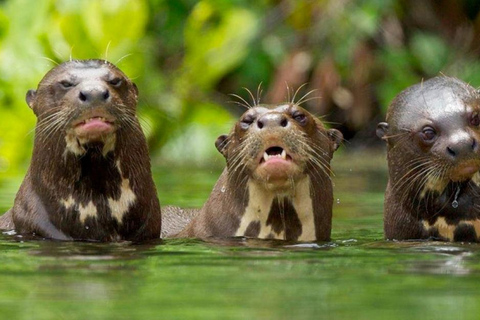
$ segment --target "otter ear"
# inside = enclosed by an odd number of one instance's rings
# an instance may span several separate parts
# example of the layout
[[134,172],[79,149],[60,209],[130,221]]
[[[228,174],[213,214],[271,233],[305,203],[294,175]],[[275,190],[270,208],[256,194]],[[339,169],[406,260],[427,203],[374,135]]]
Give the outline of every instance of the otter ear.
[[36,97],[36,90],[30,89],[32,90],[28,90],[26,94],[26,101],[28,105],[31,109],[35,111],[34,107],[34,101]]
[[217,139],[215,143],[215,145],[217,149],[222,155],[226,157],[226,147],[228,143],[228,136],[226,135],[220,135]]
[[388,130],[389,126],[388,123],[384,122],[380,122],[377,126],[376,133],[377,136],[383,140],[384,140],[388,139],[386,137]]
[[338,149],[340,145],[343,140],[343,135],[339,130],[335,129],[329,129],[327,132],[327,134],[330,140],[334,143],[333,145],[333,149],[334,151]]

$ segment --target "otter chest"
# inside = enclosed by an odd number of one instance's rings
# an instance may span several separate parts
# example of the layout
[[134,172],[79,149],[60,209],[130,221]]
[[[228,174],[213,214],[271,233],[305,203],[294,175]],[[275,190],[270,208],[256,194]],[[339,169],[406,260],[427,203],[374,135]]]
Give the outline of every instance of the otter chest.
[[464,184],[458,184],[454,186],[449,186],[445,188],[440,195],[438,193],[432,196],[432,200],[422,207],[426,208],[430,207],[429,212],[424,212],[424,218],[421,222],[424,229],[430,237],[437,237],[452,241],[463,241],[474,242],[478,241],[480,234],[480,206],[477,195],[479,191],[478,180],[478,174],[475,174],[471,182]]
[[98,190],[91,188],[90,190],[82,189],[74,189],[66,198],[60,199],[60,205],[65,210],[64,215],[71,219],[77,217],[78,221],[87,226],[89,221],[112,219],[117,221],[117,223],[122,223],[123,217],[135,203],[137,198],[131,187],[130,180],[124,177],[121,168],[120,160],[115,165],[118,177],[109,181],[104,182],[112,185],[108,187],[102,187]]
[[454,241],[477,242],[479,238],[480,232],[480,219],[466,220],[461,220],[457,222],[448,221],[445,217],[438,217],[435,222],[429,222],[425,220],[422,221],[424,228],[427,232],[429,236],[438,238],[439,237],[450,241]]
[[249,201],[241,217],[239,226],[236,231],[235,235],[265,239],[274,239],[304,241],[312,241],[316,240],[313,204],[310,194],[310,180],[307,178],[295,185],[295,191],[290,195],[277,195],[267,191],[257,184],[251,181],[248,184]]

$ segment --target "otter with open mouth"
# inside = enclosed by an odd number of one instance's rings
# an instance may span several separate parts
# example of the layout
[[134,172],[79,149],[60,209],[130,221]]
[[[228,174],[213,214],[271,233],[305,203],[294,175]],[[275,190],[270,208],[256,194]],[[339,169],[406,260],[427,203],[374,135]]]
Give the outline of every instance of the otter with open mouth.
[[464,82],[454,78],[442,76],[434,78],[406,89],[396,97],[389,107],[385,122],[378,125],[377,135],[386,141],[389,176],[385,198],[384,227],[386,239],[425,239],[430,238],[451,241],[466,241],[475,242],[479,240],[480,232],[480,137],[480,95],[478,91]]
[[342,139],[342,134],[336,129],[327,130],[321,122],[295,103],[274,106],[256,105],[243,114],[229,135],[221,135],[216,142],[216,147],[226,159],[227,165],[213,189],[209,198],[199,213],[192,211],[174,212],[176,208],[167,207],[164,219],[166,237],[172,235],[178,228],[178,221],[186,222],[194,215],[190,223],[174,237],[195,237],[200,238],[241,236],[265,239],[281,239],[297,241],[322,241],[330,239],[333,200],[330,163],[334,152],[338,147]]
[[17,194],[13,207],[0,218],[0,229],[13,229],[20,234],[35,234],[42,237],[63,240],[111,241],[118,240],[138,241],[160,237],[161,223],[160,207],[150,169],[150,162],[146,141],[136,115],[138,89],[114,64],[101,60],[73,60],[59,65],[47,73],[40,83],[37,90],[30,90],[25,98],[37,117],[33,153],[31,163],[25,178]]

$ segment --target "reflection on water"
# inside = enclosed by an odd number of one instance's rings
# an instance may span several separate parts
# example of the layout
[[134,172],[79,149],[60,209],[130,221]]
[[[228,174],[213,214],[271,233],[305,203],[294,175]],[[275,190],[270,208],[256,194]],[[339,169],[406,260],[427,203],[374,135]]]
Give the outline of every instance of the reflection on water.
[[[238,238],[203,241],[188,239],[158,240],[143,244],[125,242],[113,244],[47,241],[10,234],[0,235],[0,309],[3,318],[20,319],[203,319],[437,319],[456,318],[475,319],[480,312],[478,282],[480,278],[480,247],[476,244],[429,242],[396,242],[383,240],[382,225],[383,196],[386,180],[385,155],[341,155],[334,160],[335,182],[334,220],[332,242],[302,243]],[[156,179],[162,204],[200,206],[208,195],[220,171],[192,169],[178,170],[156,168]],[[0,205],[7,208],[13,200],[2,197]],[[15,184],[4,182],[0,187],[10,186],[3,194],[14,194],[10,187]]]
[[435,257],[430,260],[418,261],[406,261],[405,263],[409,265],[408,272],[413,273],[440,274],[457,275],[466,275],[472,272],[472,269],[467,266],[466,263],[473,255],[473,253],[465,248],[450,246],[448,244],[438,245],[432,244],[434,245],[425,245],[411,248],[412,251],[421,254],[431,254]]

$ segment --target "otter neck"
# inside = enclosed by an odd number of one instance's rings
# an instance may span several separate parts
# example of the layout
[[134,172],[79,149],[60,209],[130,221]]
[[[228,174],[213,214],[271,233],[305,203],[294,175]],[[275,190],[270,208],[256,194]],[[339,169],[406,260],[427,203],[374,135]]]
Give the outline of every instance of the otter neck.
[[462,182],[449,182],[442,191],[431,190],[421,193],[412,201],[412,208],[417,208],[418,212],[423,219],[429,220],[434,220],[439,217],[444,217],[455,220],[462,216],[467,216],[472,215],[472,218],[479,216],[480,212],[478,205],[475,200],[478,193],[480,175],[477,172],[472,179]]
[[292,190],[289,194],[278,194],[264,188],[262,184],[251,179],[247,182],[248,192],[248,203],[240,219],[240,224],[236,232],[235,236],[247,236],[268,239],[297,240],[300,241],[311,241],[316,239],[313,206],[312,200],[310,196],[310,179],[307,175],[307,177],[297,182]]

